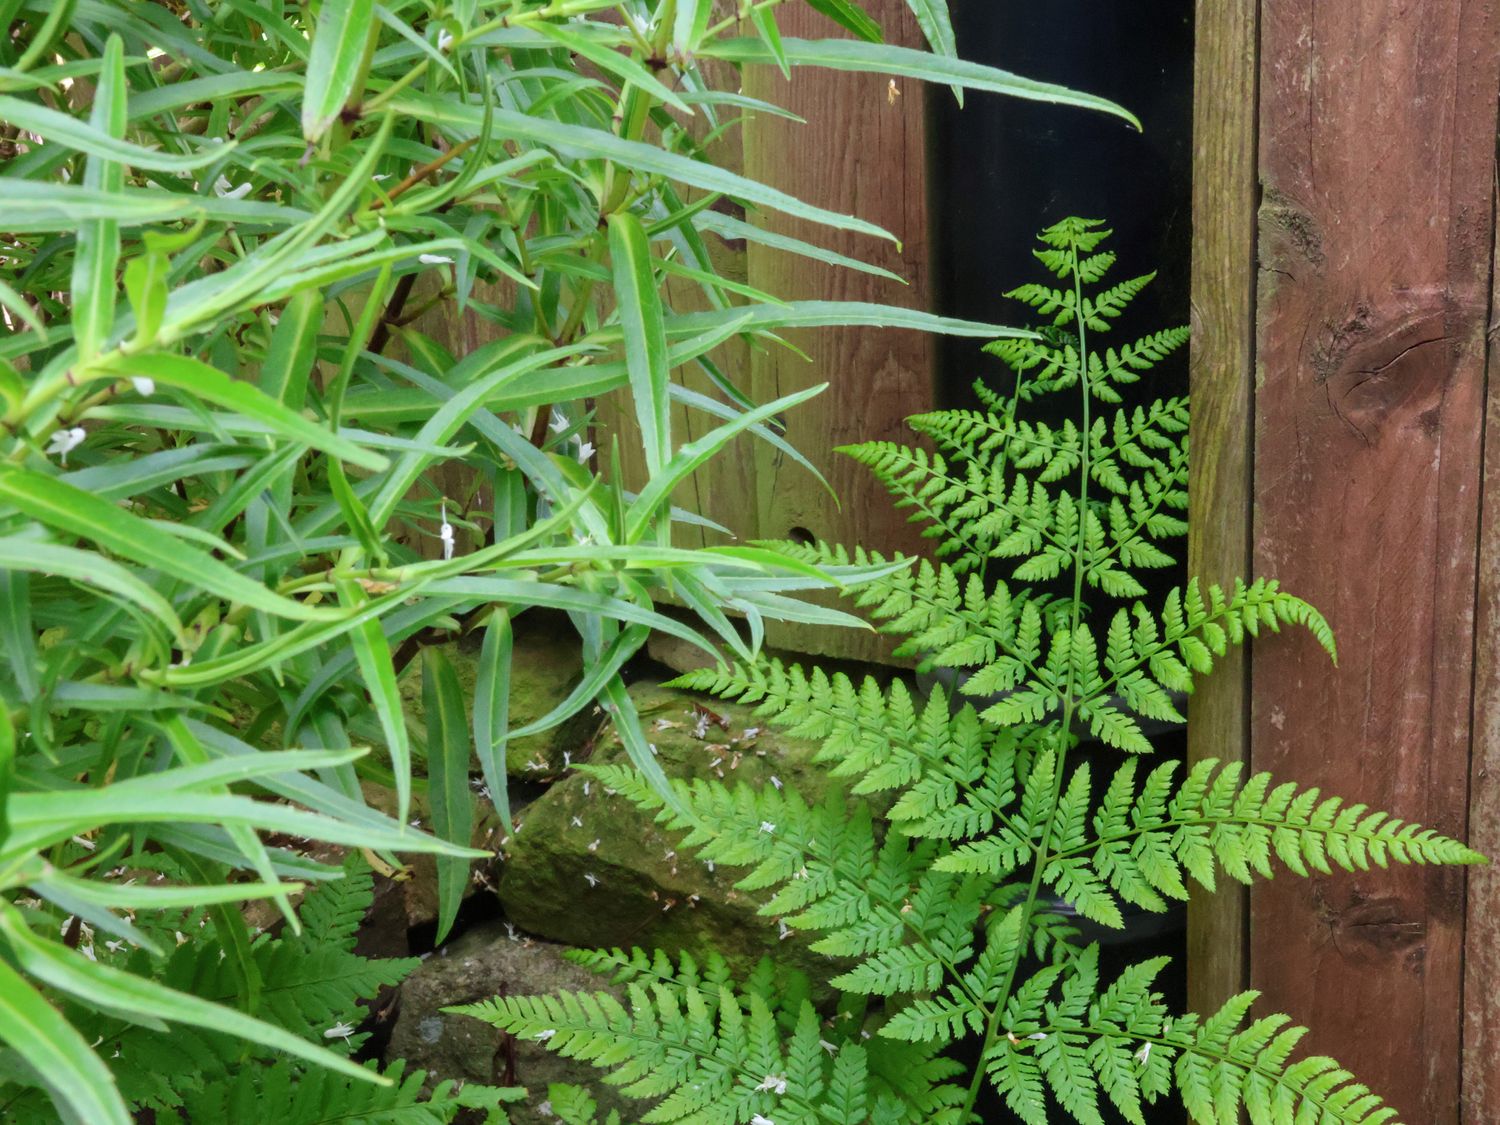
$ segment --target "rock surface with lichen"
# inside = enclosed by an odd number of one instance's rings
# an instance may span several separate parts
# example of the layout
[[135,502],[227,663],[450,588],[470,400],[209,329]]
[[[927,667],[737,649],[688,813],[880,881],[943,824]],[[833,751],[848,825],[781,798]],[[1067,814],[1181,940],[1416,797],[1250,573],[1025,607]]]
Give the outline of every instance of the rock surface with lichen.
[[[827,977],[830,961],[807,950],[804,936],[790,934],[756,910],[766,896],[739,891],[732,885],[741,872],[717,870],[678,847],[679,835],[665,830],[621,795],[612,795],[597,781],[575,772],[558,781],[526,810],[516,833],[504,842],[498,891],[508,919],[530,933],[585,948],[640,947],[705,954],[714,949],[741,970],[768,954],[816,979]],[[746,706],[705,699],[646,681],[629,689],[664,772],[675,779],[712,778],[757,786],[791,784],[808,800],[819,800],[830,784],[825,769],[812,765],[817,744],[770,729]],[[628,760],[617,735],[607,727],[597,736],[590,762],[610,763]]]
[[386,1051],[386,1059],[407,1059],[408,1069],[425,1068],[432,1080],[451,1079],[477,1083],[522,1085],[529,1091],[525,1102],[506,1106],[512,1125],[557,1125],[546,1103],[549,1083],[570,1083],[587,1087],[604,1110],[619,1109],[623,1120],[635,1121],[643,1104],[624,1097],[602,1082],[603,1073],[585,1062],[569,1059],[548,1051],[542,1042],[514,1039],[492,1025],[476,1018],[443,1011],[445,1007],[481,1002],[501,993],[512,996],[548,994],[563,991],[607,991],[621,995],[607,980],[563,958],[561,946],[527,938],[502,922],[477,925],[426,959],[401,985],[399,1010]]

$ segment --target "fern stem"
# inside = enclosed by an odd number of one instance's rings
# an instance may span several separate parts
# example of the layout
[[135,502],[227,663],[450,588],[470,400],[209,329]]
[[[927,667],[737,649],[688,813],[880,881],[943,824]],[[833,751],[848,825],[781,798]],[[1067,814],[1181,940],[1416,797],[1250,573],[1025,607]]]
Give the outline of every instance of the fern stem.
[[[1073,551],[1073,589],[1069,626],[1070,643],[1077,635],[1081,620],[1085,563],[1088,498],[1091,464],[1088,436],[1092,423],[1086,324],[1078,259],[1079,252],[1075,237],[1070,248],[1075,304],[1074,308],[1078,337],[1078,359],[1083,441],[1078,476],[1078,509],[1080,516]],[[1031,878],[1020,917],[1019,933],[1029,935],[1044,872],[1047,844],[1051,840],[1066,778],[1065,759],[1071,742],[1073,717],[1076,704],[1076,660],[1070,658],[1058,735],[1054,776],[1043,833],[1036,851]],[[1008,1004],[1023,955],[1019,949],[1011,961],[987,1024],[979,1061],[968,1090],[960,1120],[969,1121],[986,1071],[984,1062],[995,1045],[1003,1012]]]

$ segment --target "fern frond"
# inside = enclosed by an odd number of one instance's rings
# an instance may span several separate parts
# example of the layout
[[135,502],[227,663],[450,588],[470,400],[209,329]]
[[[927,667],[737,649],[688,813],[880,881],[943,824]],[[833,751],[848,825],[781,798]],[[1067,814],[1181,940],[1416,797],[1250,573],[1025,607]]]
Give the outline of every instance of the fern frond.
[[283,1061],[268,1068],[239,1068],[233,1076],[186,1097],[183,1109],[187,1120],[209,1122],[275,1121],[278,1125],[347,1125],[363,1123],[386,1125],[448,1125],[461,1110],[489,1111],[482,1120],[498,1124],[507,1120],[500,1106],[523,1099],[526,1091],[444,1081],[424,1095],[425,1072],[404,1073],[404,1064],[398,1062],[382,1071],[374,1064],[367,1064],[369,1069],[381,1073],[391,1084],[383,1086],[324,1070],[302,1071]]
[[1169,761],[1151,772],[1135,795],[1135,762],[1122,765],[1094,817],[1094,839],[1053,849],[1059,863],[1087,859],[1124,899],[1155,909],[1158,894],[1186,900],[1185,872],[1210,890],[1215,887],[1215,866],[1242,882],[1271,877],[1273,856],[1296,874],[1330,873],[1335,866],[1351,872],[1399,864],[1476,864],[1485,858],[1456,840],[1377,811],[1289,783],[1273,786],[1269,773],[1258,773],[1242,783],[1239,762],[1223,766],[1211,759],[1196,764],[1169,799],[1170,781],[1178,765]]
[[548,1049],[610,1071],[606,1079],[629,1097],[656,1102],[639,1119],[648,1125],[698,1122],[767,1120],[810,1123],[823,1120],[863,1121],[868,1113],[868,1065],[863,1048],[849,1041],[830,1045],[810,1003],[804,1001],[791,1033],[782,1032],[769,1005],[755,993],[742,997],[726,984],[712,1008],[704,1004],[698,990],[659,985],[649,989],[638,983],[628,986],[628,1007],[606,993],[563,993],[551,996],[505,997],[447,1010],[486,1021],[519,1038],[544,1042]]

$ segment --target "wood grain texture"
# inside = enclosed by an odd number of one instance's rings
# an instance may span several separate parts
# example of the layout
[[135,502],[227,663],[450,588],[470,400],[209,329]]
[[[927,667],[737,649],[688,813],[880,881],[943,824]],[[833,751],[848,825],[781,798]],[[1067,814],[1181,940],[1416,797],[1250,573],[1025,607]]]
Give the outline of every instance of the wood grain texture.
[[[1493,0],[1279,0],[1261,9],[1259,163],[1263,192],[1259,216],[1254,484],[1255,570],[1278,578],[1326,612],[1340,640],[1341,666],[1333,668],[1307,636],[1293,633],[1257,645],[1252,653],[1252,764],[1459,836],[1465,828],[1488,276],[1492,241],[1491,194],[1500,57]],[[1251,896],[1251,978],[1267,1003],[1312,1026],[1307,1048],[1336,1056],[1390,1099],[1408,1122],[1441,1123],[1459,1120],[1461,969],[1465,873],[1456,869],[1407,869],[1260,885]]]
[[[747,265],[751,283],[782,297],[879,302],[929,308],[925,95],[920,83],[898,81],[893,102],[886,77],[804,69],[794,70],[790,84],[772,67],[747,74],[746,91],[788,107],[806,119],[806,125],[762,116],[753,120],[745,133],[745,172],[813,203],[877,223],[900,239],[903,245],[831,231],[777,215],[757,214],[751,221],[880,265],[902,277],[906,285],[751,246]],[[931,338],[916,333],[864,328],[827,328],[786,334],[808,357],[780,347],[756,352],[751,361],[751,396],[761,402],[822,381],[831,384],[824,394],[789,414],[787,439],[825,473],[837,494],[838,503],[801,468],[765,445],[756,446],[737,500],[753,510],[756,534],[769,539],[800,535],[888,550],[917,550],[920,539],[869,472],[833,451],[840,445],[867,440],[909,438],[903,419],[934,404],[934,350]],[[790,626],[775,632],[774,644],[804,652],[861,659],[883,659],[890,646],[873,634]],[[916,46],[923,40],[904,0],[872,0],[864,6],[884,27],[888,42]],[[784,35],[816,38],[839,34],[836,28],[806,5],[793,5],[780,12]],[[943,88],[931,96],[952,96]]]
[[[1492,375],[1487,394],[1476,616],[1473,728],[1468,814],[1471,846],[1492,857],[1500,857],[1500,387]],[[1500,869],[1493,865],[1469,870],[1464,966],[1462,1117],[1463,1125],[1483,1125],[1500,1120]],[[1500,293],[1491,292],[1491,324],[1500,323]],[[1500,361],[1500,346],[1492,338],[1489,355],[1491,373]],[[1496,240],[1496,259],[1500,261],[1500,237]]]
[[[1198,0],[1195,27],[1193,214],[1190,386],[1192,396],[1189,573],[1224,585],[1249,571],[1254,368],[1256,59],[1257,0]],[[1214,894],[1193,898],[1189,908],[1187,973],[1190,1006],[1197,1011],[1212,1010],[1246,986],[1248,899],[1242,887],[1231,882]],[[1194,692],[1189,709],[1188,750],[1189,760],[1249,761],[1248,688],[1243,652],[1236,651]]]

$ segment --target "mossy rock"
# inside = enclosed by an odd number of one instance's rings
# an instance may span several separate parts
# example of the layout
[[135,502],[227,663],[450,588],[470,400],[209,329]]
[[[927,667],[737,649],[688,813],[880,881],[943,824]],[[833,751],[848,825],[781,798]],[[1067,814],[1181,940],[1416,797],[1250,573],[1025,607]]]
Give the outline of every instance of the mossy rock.
[[[517,621],[510,682],[509,726],[516,730],[548,714],[567,697],[582,676],[582,660],[579,640],[566,625],[560,625],[552,618],[529,621],[524,617]],[[598,728],[599,718],[592,704],[553,729],[510,741],[506,749],[506,766],[508,775],[531,782],[557,775],[564,769],[564,751],[576,751],[589,733]],[[482,635],[476,633],[438,647],[452,665],[466,699],[472,699],[478,675]],[[425,730],[421,660],[412,660],[399,680],[399,689],[409,721],[415,730]]]
[[[499,891],[508,918],[531,933],[586,948],[639,947],[704,954],[716,950],[738,969],[747,970],[765,954],[818,980],[828,976],[832,962],[807,950],[804,935],[784,935],[776,922],[756,912],[769,895],[743,893],[732,885],[744,870],[714,869],[679,847],[680,834],[668,832],[623,797],[574,772],[558,782],[528,808],[514,835],[504,842]],[[695,696],[653,683],[640,683],[629,689],[665,774],[675,778],[716,778],[758,786],[790,784],[808,801],[818,801],[831,785],[825,768],[812,764],[817,744],[767,729],[750,707],[705,700],[711,718],[695,708]],[[591,763],[614,763],[628,760],[616,734],[610,728],[598,736]]]
[[564,959],[560,946],[527,938],[497,921],[474,927],[425,960],[400,986],[399,1011],[386,1052],[386,1060],[405,1059],[409,1069],[424,1068],[432,1085],[444,1079],[503,1085],[513,1049],[514,1082],[528,1089],[526,1102],[506,1106],[512,1125],[557,1125],[546,1104],[548,1085],[559,1082],[585,1086],[605,1110],[620,1109],[622,1120],[636,1121],[643,1103],[624,1098],[601,1081],[603,1072],[582,1061],[564,1058],[535,1041],[513,1040],[491,1024],[471,1017],[444,1012],[442,1008],[484,1001],[498,994],[521,996],[577,991],[622,993],[603,978]]

